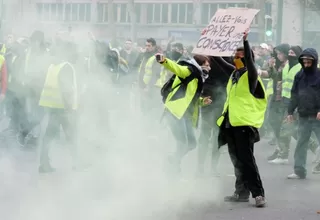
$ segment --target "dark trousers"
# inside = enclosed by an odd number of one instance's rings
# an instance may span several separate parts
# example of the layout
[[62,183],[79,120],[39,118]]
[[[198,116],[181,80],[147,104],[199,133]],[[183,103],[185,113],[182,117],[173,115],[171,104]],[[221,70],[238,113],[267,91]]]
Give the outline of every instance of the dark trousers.
[[196,148],[197,143],[195,134],[191,119],[187,118],[186,116],[179,120],[179,119],[175,118],[171,113],[167,112],[167,117],[170,129],[176,141],[176,150],[174,156],[175,161],[180,164],[181,161],[184,156],[190,151]]
[[225,137],[228,145],[228,149],[231,160],[234,166],[236,179],[235,188],[236,188],[235,193],[240,195],[240,197],[248,197],[251,193],[253,198],[260,196],[264,196],[264,190],[254,155],[254,143],[253,132],[250,127],[231,127],[225,129]]
[[75,140],[75,113],[73,114],[66,113],[64,109],[49,109],[48,112],[48,119],[46,127],[44,131],[43,141],[40,150],[40,165],[43,166],[49,166],[50,164],[49,154],[51,141],[52,141],[57,138],[60,137],[60,126],[62,126],[64,132],[66,137],[67,142],[71,145],[71,149],[74,157],[76,155]]
[[286,109],[281,101],[278,101],[270,103],[270,110],[268,120],[273,131],[275,135],[277,142],[278,149],[280,153],[279,156],[284,159],[288,159],[290,141],[291,137],[285,136],[281,136],[280,134],[283,121],[286,113]]
[[320,141],[320,121],[319,121],[314,118],[308,118],[300,117],[299,120],[298,135],[298,139],[297,144],[294,155],[294,170],[295,174],[296,174],[302,178],[305,178],[307,174],[306,165],[307,156],[307,152],[309,147],[309,142],[311,135],[313,131],[318,140],[319,143]]
[[220,116],[222,111],[221,108],[215,108],[212,106],[206,106],[201,109],[201,117],[200,134],[198,142],[199,146],[198,151],[198,170],[199,172],[203,172],[204,168],[205,160],[206,159],[209,147],[212,147],[212,158],[211,165],[212,171],[216,171],[215,170],[217,166],[220,155],[217,138],[218,139],[219,128],[216,123],[217,118]]

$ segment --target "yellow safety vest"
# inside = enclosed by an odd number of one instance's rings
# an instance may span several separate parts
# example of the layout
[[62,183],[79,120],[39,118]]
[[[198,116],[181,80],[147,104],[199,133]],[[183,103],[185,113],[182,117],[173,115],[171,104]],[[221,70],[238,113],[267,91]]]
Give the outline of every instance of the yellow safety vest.
[[77,84],[75,71],[73,67],[70,63],[66,62],[62,62],[64,63],[56,64],[58,65],[51,64],[49,68],[43,90],[40,98],[39,105],[44,107],[60,109],[64,109],[65,107],[63,99],[61,93],[59,85],[59,75],[61,71],[61,70],[65,65],[69,65],[72,67],[73,71],[73,81],[73,85],[72,85],[75,92],[73,103],[73,110],[77,109]]
[[[147,85],[154,82],[151,82],[151,81],[153,78],[153,74],[159,74],[159,78],[158,76],[157,80],[154,85],[157,86],[161,85],[161,77],[159,73],[153,73],[152,67],[153,67],[155,60],[155,56],[151,56],[147,61],[144,68],[145,68],[143,79],[143,82]],[[143,61],[142,62],[140,66],[139,72],[141,72],[142,65]]]
[[[160,77],[157,82],[156,85],[157,86],[161,88],[163,87],[163,86],[174,74],[166,69],[162,66],[161,68]],[[178,63],[180,60],[175,61]]]
[[0,51],[1,54],[6,54],[6,45],[4,43]]
[[[267,99],[266,94],[265,97],[260,99],[253,96],[250,91],[248,77],[248,72],[245,72],[239,79],[237,83],[233,84],[232,81],[232,76],[231,76],[227,85],[227,97],[222,115],[217,121],[217,125],[220,127],[223,122],[225,118],[225,115],[228,110],[228,114],[229,120],[231,125],[235,127],[242,126],[251,126],[256,128],[260,128],[264,121],[265,112],[267,107]],[[258,77],[258,81],[263,89],[264,93],[265,91],[263,83],[260,77]]]
[[300,71],[302,67],[300,63],[298,63],[289,70],[289,64],[286,64],[283,70],[282,71],[282,97],[284,97],[290,99],[291,97],[291,91],[293,84],[294,79],[296,74]]
[[[5,57],[2,55],[0,55],[0,70],[2,69],[2,67],[5,61]],[[1,71],[0,71],[0,82],[2,82],[2,76]]]

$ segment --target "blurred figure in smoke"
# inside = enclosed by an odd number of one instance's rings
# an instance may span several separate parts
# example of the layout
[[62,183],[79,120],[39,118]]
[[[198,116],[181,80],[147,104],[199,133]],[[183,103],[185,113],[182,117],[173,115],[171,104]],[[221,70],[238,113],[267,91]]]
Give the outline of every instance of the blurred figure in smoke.
[[48,121],[43,140],[40,152],[40,161],[39,172],[44,173],[54,171],[50,163],[49,152],[51,141],[58,137],[60,133],[60,126],[62,126],[67,140],[71,147],[74,157],[76,150],[75,145],[76,111],[78,107],[77,86],[77,82],[75,70],[72,64],[72,60],[70,59],[74,53],[75,47],[69,42],[59,39],[52,52],[54,56],[53,62],[49,67],[43,89],[40,98],[39,105],[45,108],[48,117]]
[[150,38],[145,41],[145,48],[143,51],[143,58],[140,65],[139,72],[139,86],[141,90],[141,98],[140,102],[143,115],[150,117],[148,122],[152,128],[155,124],[154,122],[161,117],[161,112],[158,111],[161,109],[160,89],[157,85],[158,80],[160,80],[161,74],[161,66],[157,64],[156,60],[154,55],[157,53],[158,49],[155,39]]
[[138,55],[136,51],[135,51],[133,47],[133,43],[131,39],[127,39],[125,42],[124,47],[121,51],[120,49],[120,56],[127,62],[130,69],[133,69],[135,61],[136,61]]
[[[20,109],[25,113],[22,117],[23,121],[20,126],[21,130],[17,138],[18,142],[21,146],[25,146],[26,137],[40,122],[43,115],[42,108],[39,108],[38,103],[43,86],[46,72],[50,62],[50,57],[47,50],[45,46],[45,42],[44,33],[40,31],[34,31],[30,37],[30,45],[24,54],[22,59],[24,60],[20,69],[23,73],[21,76],[23,77],[22,81],[23,87],[21,88],[25,94],[25,102],[24,109]],[[29,143],[35,146],[36,144],[36,139],[39,134],[33,134],[33,136]]]

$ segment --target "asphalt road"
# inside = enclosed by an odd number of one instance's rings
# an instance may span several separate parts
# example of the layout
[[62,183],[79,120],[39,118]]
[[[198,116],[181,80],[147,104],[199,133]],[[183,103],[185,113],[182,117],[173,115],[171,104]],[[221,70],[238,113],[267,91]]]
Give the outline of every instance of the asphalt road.
[[[292,160],[290,165],[271,165],[267,163],[266,158],[272,152],[273,147],[268,145],[266,140],[262,140],[256,147],[256,156],[265,188],[268,204],[266,208],[255,208],[253,199],[250,203],[232,204],[223,202],[223,196],[233,193],[234,181],[233,170],[228,156],[223,148],[219,166],[221,177],[213,177],[207,176],[200,179],[194,177],[195,172],[196,152],[191,152],[183,162],[183,172],[180,177],[174,180],[166,178],[163,172],[164,165],[163,161],[171,147],[170,135],[165,133],[147,140],[139,138],[144,133],[127,125],[127,130],[123,129],[119,132],[114,132],[112,137],[104,137],[98,147],[88,142],[81,142],[82,147],[81,156],[84,167],[76,172],[71,169],[71,159],[69,151],[63,145],[56,143],[52,150],[52,163],[57,169],[56,173],[41,176],[37,172],[38,157],[37,150],[27,150],[19,148],[12,136],[1,137],[0,158],[0,220],[129,220],[229,220],[233,219],[276,220],[319,220],[320,216],[316,211],[320,211],[320,176],[311,174],[311,161],[308,165],[310,172],[306,180],[287,180],[286,176],[292,172]],[[5,122],[1,121],[0,127],[6,127]],[[101,147],[102,141],[107,147]]]

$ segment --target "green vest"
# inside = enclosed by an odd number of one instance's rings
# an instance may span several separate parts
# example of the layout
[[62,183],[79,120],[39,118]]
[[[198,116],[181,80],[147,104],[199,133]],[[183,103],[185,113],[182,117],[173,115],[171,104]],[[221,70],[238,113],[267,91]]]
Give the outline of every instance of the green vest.
[[289,64],[286,64],[283,70],[282,71],[282,97],[284,97],[290,99],[291,97],[291,91],[293,84],[294,79],[296,74],[301,70],[301,65],[302,64],[298,63],[289,70]]
[[[239,79],[237,83],[233,84],[232,81],[232,76],[231,76],[227,85],[227,97],[222,115],[217,121],[217,125],[220,127],[223,122],[225,118],[225,115],[228,110],[228,114],[229,120],[231,125],[235,127],[242,126],[251,126],[256,128],[260,128],[264,121],[265,112],[267,107],[267,98],[266,94],[264,98],[257,98],[252,95],[249,88],[248,72],[245,72]],[[264,93],[265,91],[263,83],[260,77],[258,77],[258,81],[263,89]]]

